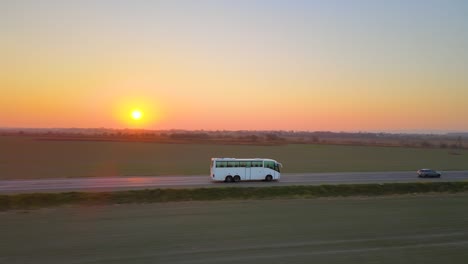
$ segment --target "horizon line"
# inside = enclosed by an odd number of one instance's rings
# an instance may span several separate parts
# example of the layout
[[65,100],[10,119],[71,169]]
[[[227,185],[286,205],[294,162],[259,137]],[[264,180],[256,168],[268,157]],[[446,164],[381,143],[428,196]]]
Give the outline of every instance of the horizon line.
[[431,131],[422,129],[382,130],[312,130],[297,130],[293,129],[289,130],[281,129],[261,129],[257,130],[245,129],[193,129],[180,128],[160,129],[136,128],[123,128],[101,127],[0,127],[0,130],[70,130],[74,129],[79,130],[124,130],[147,131],[201,131],[212,132],[219,131],[232,132],[241,131],[264,132],[304,132],[311,133],[318,132],[341,133],[370,133],[377,134],[381,133],[392,134],[424,134],[428,135],[433,134],[457,134],[455,133],[467,134],[468,130],[433,130]]

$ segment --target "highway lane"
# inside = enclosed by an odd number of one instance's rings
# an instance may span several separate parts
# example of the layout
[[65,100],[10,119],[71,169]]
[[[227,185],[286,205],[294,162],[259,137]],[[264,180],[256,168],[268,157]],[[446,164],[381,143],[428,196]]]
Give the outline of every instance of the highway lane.
[[0,180],[0,194],[43,192],[93,191],[107,191],[141,189],[166,188],[186,188],[209,187],[258,187],[271,186],[304,185],[341,184],[374,183],[409,182],[427,182],[468,181],[468,171],[451,171],[443,172],[442,178],[418,178],[414,171],[407,172],[352,172],[330,173],[312,173],[282,174],[281,180],[276,182],[264,182],[260,181],[254,182],[227,183],[217,182],[212,182],[208,175],[178,176],[135,176],[95,178],[73,178],[51,179],[17,180]]

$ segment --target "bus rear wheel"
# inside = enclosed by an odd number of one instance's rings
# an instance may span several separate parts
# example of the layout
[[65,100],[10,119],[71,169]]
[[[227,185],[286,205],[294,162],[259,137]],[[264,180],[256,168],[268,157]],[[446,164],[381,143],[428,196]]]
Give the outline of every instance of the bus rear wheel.
[[265,178],[265,181],[269,181],[267,182],[272,181],[273,177],[271,175],[267,175]]
[[226,182],[233,182],[233,177],[231,175],[227,175],[229,176],[226,176],[225,181]]
[[235,175],[237,176],[234,176],[233,180],[235,181],[233,182],[240,182],[241,180],[240,176],[239,175]]

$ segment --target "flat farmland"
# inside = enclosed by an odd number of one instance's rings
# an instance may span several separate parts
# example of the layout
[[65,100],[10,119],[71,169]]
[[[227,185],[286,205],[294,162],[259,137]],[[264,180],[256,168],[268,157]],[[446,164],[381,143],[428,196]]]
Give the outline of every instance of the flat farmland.
[[348,198],[191,202],[97,206],[72,206],[26,211],[10,211],[0,213],[0,263],[9,263],[215,263],[360,263],[435,263],[466,263],[468,253],[468,194],[455,195],[443,194],[409,196],[391,196],[375,198]]
[[211,157],[266,157],[275,159],[283,163],[284,167],[282,172],[291,173],[336,172],[406,171],[414,171],[419,168],[428,167],[440,170],[468,170],[468,150],[458,150],[426,148],[381,147],[298,144],[268,146],[246,145],[186,144],[171,144],[130,142],[68,141],[56,141],[36,140],[32,137],[24,137],[2,136],[0,140],[0,179],[68,178],[77,177],[86,177],[168,175],[209,175],[209,163]]

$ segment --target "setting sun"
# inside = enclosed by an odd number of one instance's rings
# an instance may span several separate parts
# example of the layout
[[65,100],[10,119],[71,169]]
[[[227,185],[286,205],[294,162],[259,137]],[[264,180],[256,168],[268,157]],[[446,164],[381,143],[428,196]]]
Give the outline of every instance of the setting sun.
[[117,126],[121,126],[130,128],[147,129],[156,127],[163,118],[163,114],[162,105],[156,96],[149,94],[139,97],[123,94],[112,98],[112,114]]
[[143,113],[139,110],[133,110],[131,113],[131,117],[135,120],[139,120],[143,117]]

